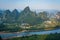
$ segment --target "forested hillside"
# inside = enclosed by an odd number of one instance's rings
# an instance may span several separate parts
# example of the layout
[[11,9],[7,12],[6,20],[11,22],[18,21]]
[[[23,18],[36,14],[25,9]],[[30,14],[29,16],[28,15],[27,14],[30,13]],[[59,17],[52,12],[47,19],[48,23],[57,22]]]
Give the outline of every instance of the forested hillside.
[[[57,28],[60,28],[60,11],[54,14],[50,14],[49,12],[45,11],[37,13],[35,11],[31,11],[28,5],[25,9],[20,12],[16,9],[12,10],[14,11],[6,10],[2,11],[4,12],[0,12],[0,31],[9,31],[7,32],[12,31],[20,31],[24,29],[29,29],[34,30],[32,29],[37,29],[41,30],[39,29],[45,30],[49,30]],[[23,23],[25,26],[22,26]],[[29,24],[29,25],[28,26],[28,24]],[[26,28],[24,28],[24,27],[25,27]]]

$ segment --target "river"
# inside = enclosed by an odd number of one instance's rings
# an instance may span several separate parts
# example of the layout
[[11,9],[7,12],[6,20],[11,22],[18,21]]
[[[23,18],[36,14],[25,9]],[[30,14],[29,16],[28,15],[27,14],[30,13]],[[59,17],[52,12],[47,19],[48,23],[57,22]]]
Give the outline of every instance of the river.
[[33,32],[30,32],[26,31],[28,32],[24,32],[14,33],[4,33],[6,34],[2,33],[4,34],[1,33],[0,35],[3,39],[6,38],[17,37],[28,36],[33,35],[37,34],[35,35],[40,35],[53,33],[53,34],[57,32],[58,33],[60,33],[60,29],[58,29],[54,30],[44,31]]

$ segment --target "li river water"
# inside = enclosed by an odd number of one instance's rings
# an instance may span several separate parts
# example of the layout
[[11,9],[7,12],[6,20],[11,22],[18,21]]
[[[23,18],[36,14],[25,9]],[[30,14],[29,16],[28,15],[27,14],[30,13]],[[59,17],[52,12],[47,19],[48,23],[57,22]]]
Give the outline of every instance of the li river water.
[[0,36],[3,38],[7,38],[16,37],[28,36],[33,35],[40,35],[53,33],[53,34],[57,32],[58,33],[60,33],[60,29],[58,29],[54,30],[44,31],[33,32],[30,32],[26,31],[28,32],[24,32],[14,33],[4,33],[2,34],[1,32]]

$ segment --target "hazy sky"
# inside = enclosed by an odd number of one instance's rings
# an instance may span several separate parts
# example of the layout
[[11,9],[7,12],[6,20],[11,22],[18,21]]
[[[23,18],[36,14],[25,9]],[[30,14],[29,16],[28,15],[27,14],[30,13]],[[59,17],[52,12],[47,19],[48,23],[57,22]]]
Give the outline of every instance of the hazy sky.
[[27,6],[28,6],[32,9],[53,9],[60,10],[60,0],[0,0],[0,9],[23,9]]

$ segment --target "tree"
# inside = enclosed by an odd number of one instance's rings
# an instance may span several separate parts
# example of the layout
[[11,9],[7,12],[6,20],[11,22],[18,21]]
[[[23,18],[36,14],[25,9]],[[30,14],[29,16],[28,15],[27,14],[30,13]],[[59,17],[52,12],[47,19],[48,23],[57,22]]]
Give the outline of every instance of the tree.
[[2,40],[1,36],[0,35],[0,40]]

